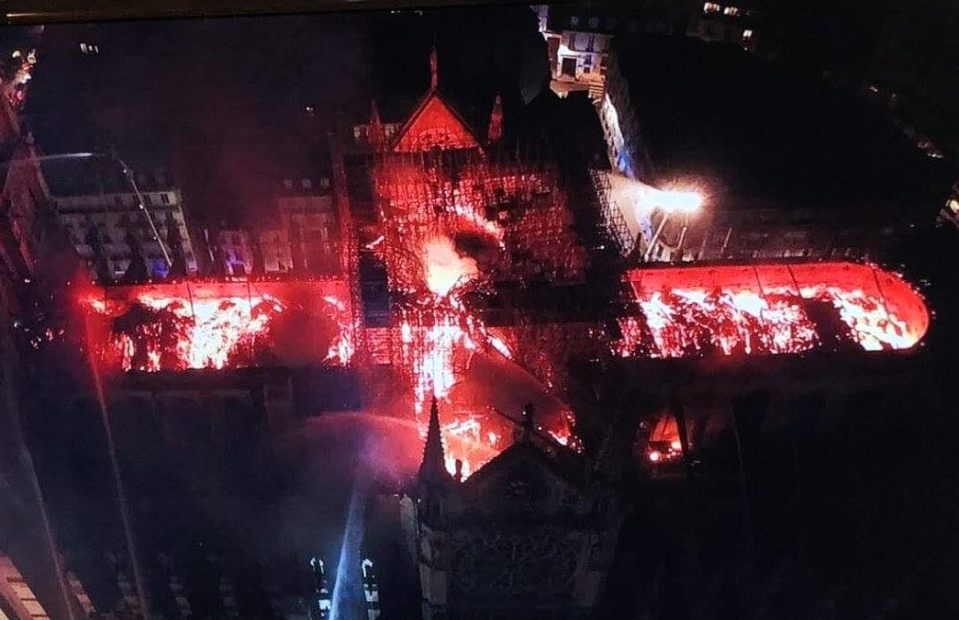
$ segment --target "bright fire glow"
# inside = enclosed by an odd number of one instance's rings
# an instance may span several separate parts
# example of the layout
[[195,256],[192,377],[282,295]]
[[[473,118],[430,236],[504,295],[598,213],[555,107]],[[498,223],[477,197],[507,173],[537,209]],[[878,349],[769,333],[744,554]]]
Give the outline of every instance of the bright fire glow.
[[[386,267],[391,290],[398,293],[394,323],[398,344],[390,355],[396,366],[408,376],[412,390],[414,414],[422,437],[426,434],[428,403],[434,395],[438,400],[448,471],[456,473],[456,461],[462,462],[461,475],[466,478],[508,446],[517,428],[502,412],[464,407],[450,400],[451,391],[463,378],[473,356],[479,354],[512,360],[513,354],[502,336],[491,334],[476,314],[467,309],[463,293],[480,287],[488,280],[487,266],[491,266],[500,278],[505,274],[576,279],[585,266],[585,251],[573,243],[572,218],[565,205],[566,196],[554,188],[552,173],[518,164],[493,163],[479,155],[458,166],[454,176],[445,161],[426,156],[387,158],[374,171],[376,189],[388,224],[382,228],[382,240],[370,246]],[[577,447],[569,419],[551,420],[542,433],[565,445]],[[515,415],[524,403],[517,401]],[[477,262],[483,256],[483,269]],[[460,251],[461,244],[471,251]]]
[[[929,319],[920,297],[900,279],[868,265],[826,263],[821,265],[738,267],[721,268],[705,267],[661,271],[637,269],[630,276],[642,315],[620,319],[623,338],[614,344],[614,351],[623,356],[680,357],[718,352],[722,354],[797,353],[819,347],[835,348],[846,342],[866,350],[907,349],[915,345],[924,333]],[[782,281],[783,277],[793,282],[792,287]]]
[[[156,371],[253,366],[257,364],[262,352],[273,349],[276,323],[295,308],[273,294],[265,293],[242,295],[225,294],[209,296],[186,295],[172,291],[172,286],[152,285],[134,289],[129,297],[122,301],[91,298],[85,301],[85,308],[109,319],[105,342],[96,343],[104,360],[124,371]],[[335,333],[322,361],[340,365],[349,363],[354,353],[348,309],[344,302],[329,294],[320,300],[325,313],[335,325]]]
[[352,327],[346,305],[342,300],[332,296],[326,296],[322,299],[333,309],[336,322],[339,331],[334,341],[330,346],[324,360],[343,366],[349,364],[355,352],[352,336]]
[[433,293],[441,297],[447,296],[453,288],[459,284],[465,283],[475,278],[478,274],[477,266],[475,260],[462,257],[456,250],[452,242],[447,237],[436,237],[427,241],[422,248],[424,269],[427,286]]
[[144,320],[120,328],[114,333],[115,343],[122,353],[121,367],[125,370],[138,370],[154,372],[171,365],[177,368],[221,368],[226,367],[241,344],[252,345],[257,338],[265,335],[273,318],[286,309],[279,301],[271,297],[257,297],[249,298],[229,297],[191,301],[181,298],[143,294],[136,301],[146,310]]

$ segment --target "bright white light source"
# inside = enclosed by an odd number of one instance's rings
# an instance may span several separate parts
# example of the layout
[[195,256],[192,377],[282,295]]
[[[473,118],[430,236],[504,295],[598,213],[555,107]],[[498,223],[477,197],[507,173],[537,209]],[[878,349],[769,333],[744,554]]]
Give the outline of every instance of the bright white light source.
[[658,462],[661,458],[661,453],[658,451],[651,451],[648,455],[648,459],[652,462],[654,463]]
[[651,197],[655,203],[655,206],[668,213],[675,213],[690,214],[698,212],[702,207],[704,200],[703,195],[697,191],[681,190],[655,190],[651,193]]

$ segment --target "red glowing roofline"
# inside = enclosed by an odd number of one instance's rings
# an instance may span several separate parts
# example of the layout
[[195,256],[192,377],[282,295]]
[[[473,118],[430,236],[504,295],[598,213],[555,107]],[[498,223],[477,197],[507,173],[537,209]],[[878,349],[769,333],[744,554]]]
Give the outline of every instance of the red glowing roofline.
[[648,299],[658,291],[698,290],[709,291],[717,289],[752,292],[761,297],[772,291],[805,292],[800,296],[809,299],[808,292],[815,288],[834,287],[847,291],[860,291],[865,295],[877,300],[886,315],[896,317],[905,328],[904,338],[891,348],[905,350],[914,348],[924,337],[929,327],[930,313],[921,295],[900,275],[873,264],[848,261],[820,261],[799,259],[736,263],[724,262],[685,264],[659,264],[634,268],[627,271],[623,277],[630,284],[637,299]]

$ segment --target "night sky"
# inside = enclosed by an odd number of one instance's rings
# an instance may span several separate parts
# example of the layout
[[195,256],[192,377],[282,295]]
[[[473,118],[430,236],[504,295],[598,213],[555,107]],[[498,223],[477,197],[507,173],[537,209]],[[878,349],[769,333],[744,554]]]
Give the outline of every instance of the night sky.
[[[502,91],[508,104],[530,98],[547,79],[545,48],[532,12],[523,6],[504,9],[242,18],[56,26],[46,28],[27,110],[36,139],[47,154],[77,151],[114,151],[138,171],[172,170],[185,191],[190,216],[200,223],[262,218],[269,213],[272,188],[282,179],[325,176],[328,159],[325,135],[338,123],[351,123],[367,116],[374,96],[387,114],[401,114],[421,96],[428,84],[428,52],[434,40],[440,55],[441,86],[471,120],[486,114],[496,92]],[[95,42],[100,48],[99,55],[80,54],[80,42]]]

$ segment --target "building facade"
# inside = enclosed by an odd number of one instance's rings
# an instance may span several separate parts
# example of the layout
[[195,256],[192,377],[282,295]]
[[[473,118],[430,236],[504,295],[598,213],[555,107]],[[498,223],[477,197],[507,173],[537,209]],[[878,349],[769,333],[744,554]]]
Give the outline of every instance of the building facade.
[[76,184],[67,179],[55,181],[51,190],[57,218],[70,237],[79,255],[84,258],[99,280],[105,281],[128,279],[132,281],[170,277],[185,277],[198,271],[196,249],[186,217],[182,192],[162,171],[152,175],[140,174],[136,180],[138,193],[113,170],[107,168],[104,172],[113,176],[98,183],[99,187],[92,187],[87,182]]
[[634,36],[641,33],[666,35],[684,31],[691,12],[688,1],[668,2],[657,0],[643,0],[638,2],[585,3],[550,5],[534,5],[533,10],[537,13],[539,31],[546,40],[551,79],[550,87],[559,97],[566,97],[570,92],[587,91],[596,103],[601,101],[612,41],[617,36]]
[[[861,104],[831,91],[819,81],[775,74],[764,62],[734,48],[701,43],[690,38],[648,38],[629,40],[620,38],[609,56],[604,92],[598,108],[612,174],[597,174],[597,191],[603,201],[607,224],[625,254],[634,254],[642,260],[667,261],[805,257],[873,258],[912,226],[933,220],[948,187],[940,170],[901,139],[895,127],[857,107]],[[689,211],[650,198],[675,190],[699,194],[702,204]],[[668,57],[689,67],[683,76],[658,69]],[[711,99],[720,88],[726,89],[722,99]]]
[[322,177],[316,180],[302,178],[297,186],[289,179],[284,180],[282,187],[275,199],[276,211],[282,230],[286,236],[289,247],[289,262],[291,270],[295,273],[315,275],[332,275],[340,272],[339,245],[337,223],[329,177]]
[[237,277],[251,275],[329,277],[336,276],[342,272],[340,253],[340,237],[329,176],[316,179],[284,179],[277,189],[273,201],[274,210],[266,220],[246,227],[223,225],[213,232],[210,241],[210,259],[213,265],[212,272]]
[[703,3],[701,12],[695,12],[689,24],[687,35],[708,42],[733,44],[751,52],[757,49],[762,28],[763,11],[751,0],[734,0],[730,2],[716,2],[708,1]]
[[615,548],[619,521],[612,495],[598,474],[579,455],[538,433],[531,408],[525,411],[522,431],[514,443],[463,482],[446,471],[437,405],[433,400],[426,443],[414,494],[401,499],[406,534],[415,546],[414,556],[419,569],[423,620],[535,618],[569,619],[589,617],[598,597]]

